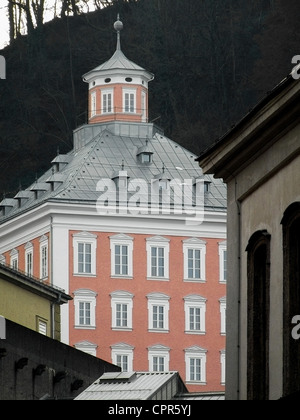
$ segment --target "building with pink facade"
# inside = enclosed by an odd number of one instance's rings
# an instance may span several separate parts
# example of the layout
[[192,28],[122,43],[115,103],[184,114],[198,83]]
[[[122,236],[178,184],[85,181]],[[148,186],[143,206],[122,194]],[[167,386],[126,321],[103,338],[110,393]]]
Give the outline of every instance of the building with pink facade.
[[164,135],[163,131],[148,119],[148,86],[154,75],[127,59],[121,49],[120,34],[123,26],[119,19],[114,26],[118,36],[116,52],[108,61],[82,77],[88,85],[89,122],[74,130],[74,147],[68,154],[56,156],[52,161],[50,169],[26,189],[0,203],[0,261],[61,288],[73,297],[72,301],[62,309],[62,342],[120,366],[125,371],[178,371],[190,392],[223,391],[225,384],[226,252],[226,188],[223,182],[203,173],[195,160],[196,156]]

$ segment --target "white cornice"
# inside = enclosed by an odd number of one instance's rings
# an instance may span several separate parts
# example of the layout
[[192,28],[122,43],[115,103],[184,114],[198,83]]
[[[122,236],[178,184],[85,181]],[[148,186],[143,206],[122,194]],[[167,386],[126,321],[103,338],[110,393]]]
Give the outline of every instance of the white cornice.
[[181,236],[186,238],[193,237],[226,239],[226,226],[227,216],[226,212],[205,212],[204,223],[191,225],[186,223],[185,219],[168,215],[140,215],[136,216],[130,215],[111,215],[101,216],[97,214],[96,209],[94,205],[85,205],[48,202],[38,207],[7,221],[0,226],[0,234],[1,238],[0,253],[3,253],[21,244],[25,244],[29,241],[42,236],[50,232],[51,226],[59,228],[65,228],[71,230],[114,233],[123,234],[143,234],[155,236]]

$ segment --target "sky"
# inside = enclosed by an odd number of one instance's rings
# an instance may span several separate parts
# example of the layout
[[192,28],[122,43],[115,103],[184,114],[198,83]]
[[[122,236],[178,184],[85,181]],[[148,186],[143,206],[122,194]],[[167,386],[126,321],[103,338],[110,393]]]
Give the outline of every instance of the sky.
[[[7,0],[0,0],[0,49],[4,48],[9,42],[9,26],[7,14]],[[47,7],[51,8],[55,2],[55,0],[46,0],[46,3]],[[45,21],[46,21],[53,18],[53,11],[48,13],[48,18],[46,14],[45,16]],[[92,0],[87,2],[87,4],[90,10],[92,10],[93,5],[93,1]]]

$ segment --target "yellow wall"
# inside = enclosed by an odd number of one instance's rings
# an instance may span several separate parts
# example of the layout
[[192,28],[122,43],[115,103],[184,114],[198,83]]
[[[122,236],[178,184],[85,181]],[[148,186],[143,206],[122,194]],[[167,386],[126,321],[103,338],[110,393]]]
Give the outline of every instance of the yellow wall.
[[0,278],[0,315],[1,315],[10,320],[23,326],[33,330],[38,331],[38,319],[41,318],[47,325],[47,336],[51,336],[51,305],[50,301],[36,294],[31,292]]

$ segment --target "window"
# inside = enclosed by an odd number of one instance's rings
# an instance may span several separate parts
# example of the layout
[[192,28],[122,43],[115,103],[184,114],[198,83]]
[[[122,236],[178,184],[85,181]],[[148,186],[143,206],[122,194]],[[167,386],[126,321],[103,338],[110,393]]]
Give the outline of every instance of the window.
[[220,283],[226,283],[227,279],[227,242],[225,241],[220,243],[219,244],[219,257],[220,277]]
[[223,350],[221,352],[220,350],[220,355],[221,373],[221,385],[225,386],[226,370],[226,352],[227,351]]
[[284,396],[299,392],[300,388],[300,363],[299,340],[293,338],[292,334],[293,324],[293,318],[299,315],[300,301],[300,209],[300,202],[295,202],[288,207],[281,222],[283,231],[283,299],[283,390]]
[[156,237],[152,238],[147,238],[147,275],[148,279],[153,280],[169,280],[169,240],[165,238],[161,237]]
[[86,341],[82,341],[75,344],[74,343],[74,347],[78,350],[82,351],[86,353],[96,357],[97,345],[93,343]]
[[96,92],[93,92],[91,95],[91,117],[94,117],[96,115],[97,111],[96,94]]
[[125,235],[115,235],[110,237],[111,259],[111,273],[112,277],[121,277],[132,278],[133,274],[133,264],[132,260],[133,256],[133,238]]
[[102,112],[103,114],[112,113],[113,111],[113,90],[106,90],[102,92]]
[[28,276],[32,276],[33,274],[33,246],[31,242],[28,242],[25,246],[25,271]]
[[133,355],[134,347],[124,343],[121,343],[111,346],[112,352],[112,363],[118,366],[122,369],[122,372],[132,372],[133,370]]
[[75,328],[80,329],[94,329],[96,326],[96,314],[95,316],[96,308],[96,298],[97,294],[91,290],[85,289],[79,289],[74,292],[75,321]]
[[148,327],[150,332],[169,332],[169,303],[170,297],[164,294],[156,293],[152,293],[147,295],[148,303]]
[[205,327],[206,300],[206,299],[201,296],[197,295],[189,295],[184,298],[185,304],[184,311],[185,309],[185,332],[189,334],[206,334]]
[[91,276],[96,276],[96,256],[97,236],[93,234],[86,232],[81,232],[73,235],[74,263],[74,275]]
[[165,372],[169,371],[170,352],[170,348],[159,344],[148,348],[148,352],[149,370],[151,372]]
[[195,384],[206,385],[206,355],[207,351],[197,346],[193,346],[185,350],[186,375],[186,382],[191,384]]
[[206,270],[205,268],[206,264],[205,260],[206,250],[206,242],[202,240],[195,238],[191,238],[183,241],[184,267],[184,281],[190,281],[205,282],[206,276]]
[[124,112],[129,113],[135,113],[136,111],[136,91],[134,90],[125,90],[124,89],[123,94]]
[[221,331],[220,329],[221,335],[226,335],[226,297],[224,297],[219,300],[220,306],[220,317]]
[[10,265],[14,270],[18,270],[18,262],[19,254],[18,250],[14,249],[10,252]]
[[248,305],[247,312],[248,316],[247,335],[247,392],[249,400],[269,400],[269,330],[270,308],[270,249],[271,237],[267,231],[258,231],[252,235],[246,248],[247,254],[247,274],[248,286],[247,295]]
[[112,322],[112,330],[132,330],[132,321],[133,301],[133,297],[134,297],[131,293],[123,291],[119,291],[111,293]]
[[42,236],[40,239],[40,278],[42,279],[46,279],[48,276],[48,237],[46,236]]

